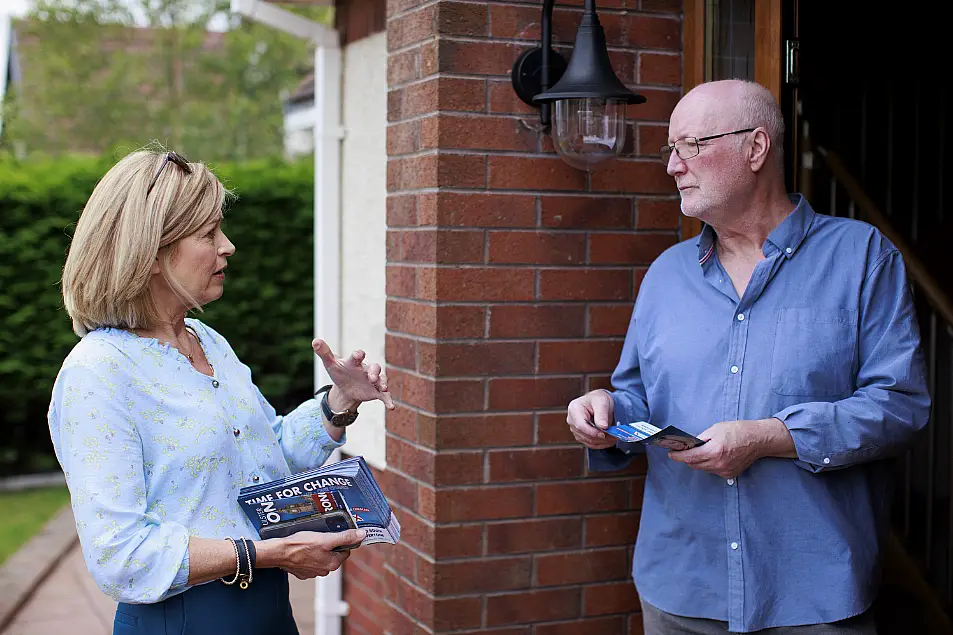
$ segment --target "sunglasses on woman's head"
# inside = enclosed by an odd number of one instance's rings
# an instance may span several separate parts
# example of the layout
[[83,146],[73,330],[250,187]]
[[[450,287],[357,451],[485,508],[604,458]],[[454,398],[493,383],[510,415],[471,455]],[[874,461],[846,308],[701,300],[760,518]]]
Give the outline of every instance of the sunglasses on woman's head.
[[174,151],[170,151],[166,153],[163,161],[151,182],[147,190],[147,197],[151,192],[167,163],[171,162],[178,166],[188,175],[192,175],[192,169],[186,159]]

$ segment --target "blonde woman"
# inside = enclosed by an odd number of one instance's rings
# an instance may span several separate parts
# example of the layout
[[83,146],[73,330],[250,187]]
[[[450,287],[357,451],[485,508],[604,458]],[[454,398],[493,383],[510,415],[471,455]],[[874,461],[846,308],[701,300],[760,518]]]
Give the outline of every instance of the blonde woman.
[[61,280],[64,302],[80,340],[64,362],[54,385],[48,422],[56,454],[66,475],[83,554],[91,574],[101,588],[119,602],[113,633],[283,635],[297,633],[288,597],[288,572],[302,579],[329,574],[348,558],[348,547],[363,540],[363,529],[331,534],[304,532],[287,538],[261,540],[237,503],[238,489],[322,464],[344,441],[344,427],[355,420],[358,403],[377,399],[394,408],[380,365],[364,363],[362,350],[340,360],[321,339],[312,343],[334,383],[290,413],[280,417],[256,388],[250,372],[221,335],[186,313],[222,297],[228,260],[236,250],[221,229],[224,186],[202,163],[190,163],[177,154],[142,151],[128,155],[106,173],[93,192],[78,221]]

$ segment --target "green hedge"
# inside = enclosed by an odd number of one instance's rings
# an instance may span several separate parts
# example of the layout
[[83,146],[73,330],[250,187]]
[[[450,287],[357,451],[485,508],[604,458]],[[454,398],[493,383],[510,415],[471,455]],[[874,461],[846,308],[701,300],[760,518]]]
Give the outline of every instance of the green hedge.
[[[59,281],[75,222],[97,181],[113,161],[72,157],[24,163],[0,158],[0,317],[0,419],[4,431],[0,445],[0,473],[31,471],[53,466],[46,418],[52,384],[65,356],[77,342],[62,304]],[[313,327],[313,259],[312,255],[313,165],[309,162],[287,163],[272,161],[238,165],[211,166],[226,185],[238,195],[226,210],[225,230],[237,249],[230,262],[224,297],[194,315],[225,335],[241,359],[251,367],[255,381],[280,414],[311,395],[314,357],[310,347]]]

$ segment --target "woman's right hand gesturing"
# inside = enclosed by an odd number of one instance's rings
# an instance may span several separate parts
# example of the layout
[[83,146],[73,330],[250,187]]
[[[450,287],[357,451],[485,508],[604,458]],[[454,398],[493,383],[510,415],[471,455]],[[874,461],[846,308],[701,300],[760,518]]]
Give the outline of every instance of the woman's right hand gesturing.
[[364,538],[367,532],[363,529],[352,529],[341,532],[329,533],[303,531],[284,538],[264,540],[256,543],[257,559],[257,567],[278,567],[303,580],[326,575],[340,567],[350,555],[350,550],[334,551],[335,548],[357,546]]

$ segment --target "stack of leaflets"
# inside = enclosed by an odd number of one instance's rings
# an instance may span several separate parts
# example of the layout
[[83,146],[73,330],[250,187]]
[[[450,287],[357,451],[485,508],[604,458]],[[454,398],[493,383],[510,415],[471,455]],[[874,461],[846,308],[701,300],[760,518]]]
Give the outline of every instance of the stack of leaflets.
[[658,446],[666,449],[678,451],[685,450],[704,444],[704,441],[673,426],[668,426],[662,429],[643,421],[639,421],[628,424],[619,424],[607,427],[606,433],[627,443],[641,443]]
[[366,536],[361,544],[385,543],[396,544],[400,536],[400,526],[363,457],[357,456],[267,483],[241,488],[239,495],[239,503],[263,539],[284,537],[300,531],[335,532],[361,528],[366,530]]

